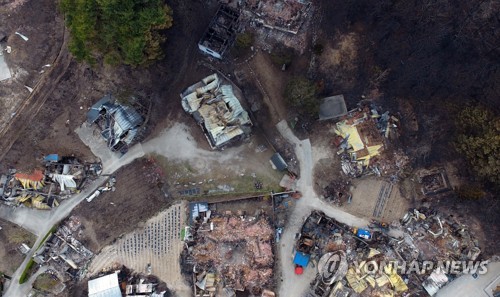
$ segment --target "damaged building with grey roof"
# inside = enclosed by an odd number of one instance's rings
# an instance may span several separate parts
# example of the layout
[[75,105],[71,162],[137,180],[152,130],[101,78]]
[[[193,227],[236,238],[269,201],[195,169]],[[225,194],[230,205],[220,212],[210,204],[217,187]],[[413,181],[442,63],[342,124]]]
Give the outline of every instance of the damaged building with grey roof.
[[144,117],[130,104],[119,103],[112,95],[106,95],[92,106],[87,114],[87,122],[97,125],[101,131],[101,135],[106,141],[109,148],[113,151],[120,151],[125,152],[132,143],[136,141],[141,130],[140,128],[144,121]]
[[244,139],[250,134],[251,130],[252,122],[247,112],[243,107],[233,91],[232,85],[221,80],[217,74],[212,74],[199,82],[189,87],[181,93],[181,101],[184,110],[191,115],[201,127],[212,149],[220,149],[229,144]]

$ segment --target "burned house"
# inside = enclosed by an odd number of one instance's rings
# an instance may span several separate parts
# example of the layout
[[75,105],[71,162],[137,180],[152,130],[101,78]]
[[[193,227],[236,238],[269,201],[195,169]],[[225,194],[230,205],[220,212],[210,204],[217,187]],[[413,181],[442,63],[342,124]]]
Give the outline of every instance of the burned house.
[[421,188],[422,194],[426,196],[431,196],[436,195],[447,192],[452,190],[447,174],[444,168],[433,168],[435,169],[427,170],[423,169],[417,174],[418,182],[422,185]]
[[242,8],[245,13],[247,18],[267,28],[289,33],[297,34],[304,21],[305,17],[304,16],[308,13],[310,6],[310,1],[306,0],[246,0],[244,1],[240,1]]
[[274,231],[268,216],[263,213],[257,213],[253,216],[246,215],[243,211],[235,215],[230,212],[220,213],[215,210],[210,216],[204,215],[204,219],[195,221],[190,231],[191,235],[186,237],[186,249],[182,260],[186,265],[186,271],[190,271],[190,277],[193,284],[194,296],[200,297],[219,296],[234,296],[244,292],[253,296],[273,296],[273,292],[268,290],[273,286],[273,274],[274,260],[273,243]]
[[125,104],[118,102],[110,95],[106,95],[91,107],[87,115],[87,122],[98,126],[101,131],[101,135],[106,141],[109,148],[113,151],[117,151],[126,152],[129,146],[136,140],[145,118],[132,105],[133,101],[129,104]]
[[183,109],[193,117],[202,129],[212,149],[219,149],[231,143],[244,139],[250,134],[252,123],[248,114],[243,108],[239,100],[234,93],[231,85],[220,80],[217,74],[212,74],[201,81],[189,87],[181,93],[181,101]]
[[87,180],[97,177],[102,172],[102,166],[98,163],[83,163],[74,157],[61,157],[56,154],[52,154],[45,157],[43,162],[44,168],[35,169],[31,171],[19,171],[12,169],[6,174],[0,176],[0,200],[8,205],[30,207],[45,210],[58,206],[61,200],[68,198],[82,188]]
[[[318,211],[313,211],[303,224],[296,250],[303,250],[299,247],[305,238],[313,242],[313,246],[308,248],[312,262],[317,263],[315,268],[316,278],[311,284],[307,297],[354,296],[408,296],[408,288],[402,276],[395,270],[384,269],[368,273],[363,267],[371,261],[383,259],[393,259],[393,255],[387,248],[387,238],[382,236],[384,234],[378,234],[375,241],[367,241],[356,232],[361,229],[351,227],[335,220]],[[372,233],[377,232],[372,229]],[[357,262],[358,266],[353,263]]]
[[239,23],[238,20],[240,14],[237,10],[225,5],[221,5],[198,44],[199,49],[204,53],[212,56],[218,59],[222,59],[223,55],[234,42]]
[[352,177],[358,177],[364,174],[374,173],[379,176],[383,175],[396,177],[398,172],[404,169],[410,160],[401,150],[393,152],[393,156],[389,157],[390,151],[387,151],[387,145],[389,140],[399,137],[399,119],[392,115],[387,111],[382,113],[379,107],[372,105],[361,107],[351,111],[338,122],[336,124],[335,132],[337,135],[333,142],[339,147],[338,155],[340,155],[342,160],[342,169],[345,174]]
[[49,266],[56,270],[62,279],[68,280],[82,277],[89,262],[92,258],[95,255],[83,245],[78,239],[81,236],[83,227],[80,220],[76,216],[71,216],[52,234],[48,238],[46,242],[39,248],[33,256],[33,259],[37,264]]

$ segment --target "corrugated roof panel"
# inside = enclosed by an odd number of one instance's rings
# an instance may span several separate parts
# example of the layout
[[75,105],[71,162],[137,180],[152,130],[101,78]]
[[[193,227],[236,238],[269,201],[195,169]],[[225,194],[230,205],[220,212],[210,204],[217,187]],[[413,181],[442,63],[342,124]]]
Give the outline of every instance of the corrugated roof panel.
[[121,297],[122,295],[119,286],[117,273],[113,273],[90,281],[88,283],[88,291],[89,297]]

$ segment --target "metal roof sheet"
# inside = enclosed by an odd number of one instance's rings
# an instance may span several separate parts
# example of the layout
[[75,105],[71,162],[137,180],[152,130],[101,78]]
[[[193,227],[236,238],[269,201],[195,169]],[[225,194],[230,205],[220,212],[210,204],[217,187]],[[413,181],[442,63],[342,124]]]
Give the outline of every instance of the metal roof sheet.
[[88,291],[89,297],[121,297],[122,295],[119,286],[117,273],[113,273],[90,281],[88,283]]
[[286,162],[285,161],[279,153],[275,153],[271,158],[271,160],[272,162],[279,171],[283,171],[284,170],[288,167]]

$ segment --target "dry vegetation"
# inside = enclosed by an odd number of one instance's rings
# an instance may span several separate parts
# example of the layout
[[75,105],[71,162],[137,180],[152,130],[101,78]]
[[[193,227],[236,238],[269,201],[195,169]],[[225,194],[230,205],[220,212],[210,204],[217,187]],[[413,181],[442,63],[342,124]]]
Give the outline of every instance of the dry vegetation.
[[10,275],[15,271],[22,262],[25,256],[18,250],[19,246],[23,243],[27,244],[31,248],[37,238],[32,234],[16,225],[0,219],[0,227],[2,228],[0,231],[0,272]]
[[85,227],[83,243],[88,247],[95,252],[114,241],[116,238],[137,228],[139,224],[169,206],[171,202],[164,194],[159,186],[158,180],[153,176],[144,159],[141,159],[123,168],[116,173],[116,191],[112,192],[105,192],[91,202],[84,201],[71,213],[81,218],[82,222]]

